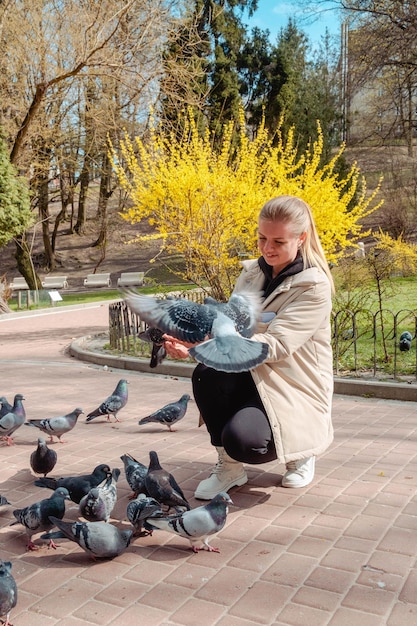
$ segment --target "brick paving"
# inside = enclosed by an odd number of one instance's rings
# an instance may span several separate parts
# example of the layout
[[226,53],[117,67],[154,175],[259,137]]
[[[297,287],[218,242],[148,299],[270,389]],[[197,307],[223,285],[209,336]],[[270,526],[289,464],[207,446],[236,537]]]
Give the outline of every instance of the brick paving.
[[[0,558],[11,561],[20,596],[11,617],[14,626],[83,625],[123,626],[127,624],[164,625],[241,626],[273,624],[279,626],[414,626],[417,622],[417,494],[417,403],[344,396],[334,396],[335,443],[318,461],[315,482],[305,489],[291,490],[279,486],[284,467],[275,462],[260,466],[248,466],[249,483],[230,492],[234,502],[225,527],[212,542],[221,552],[192,554],[187,541],[158,530],[150,537],[136,537],[124,553],[113,560],[94,561],[74,543],[60,539],[58,550],[48,549],[35,534],[38,552],[25,552],[25,534],[21,526],[11,526],[13,508],[21,508],[52,493],[35,486],[28,459],[40,433],[24,425],[16,432],[14,447],[1,443],[1,492],[13,505],[0,510]],[[98,419],[87,425],[82,415],[73,431],[64,436],[65,444],[54,444],[59,460],[51,475],[60,476],[88,472],[101,462],[124,468],[119,456],[127,452],[147,465],[149,449],[157,450],[162,464],[176,476],[192,506],[202,504],[193,498],[194,489],[216,460],[204,427],[197,428],[198,411],[193,400],[174,433],[151,424],[138,427],[138,419],[192,389],[189,379],[118,370],[74,360],[66,351],[73,338],[107,330],[107,303],[0,317],[0,394],[11,400],[15,393],[24,393],[27,417],[38,419],[66,413],[79,405],[88,413],[110,393],[122,376],[129,379],[129,400],[117,423]],[[130,493],[123,470],[118,485],[118,500],[111,522],[121,527],[130,527],[125,514]],[[68,502],[65,519],[77,519],[78,506]]]

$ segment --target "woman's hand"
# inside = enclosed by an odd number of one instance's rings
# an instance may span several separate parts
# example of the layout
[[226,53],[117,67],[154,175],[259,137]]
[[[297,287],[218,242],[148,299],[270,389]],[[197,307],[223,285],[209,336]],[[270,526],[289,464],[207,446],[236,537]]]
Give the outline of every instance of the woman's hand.
[[188,348],[195,344],[180,341],[170,335],[164,334],[163,337],[165,339],[164,344],[165,349],[168,354],[171,358],[177,359],[181,359],[189,357]]

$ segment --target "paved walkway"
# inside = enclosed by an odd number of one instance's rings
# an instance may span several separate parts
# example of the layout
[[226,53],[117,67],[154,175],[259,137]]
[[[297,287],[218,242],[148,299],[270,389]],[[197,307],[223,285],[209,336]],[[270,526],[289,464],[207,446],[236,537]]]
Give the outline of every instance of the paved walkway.
[[[1,492],[14,505],[0,510],[0,557],[11,561],[19,592],[18,603],[11,616],[14,626],[82,625],[121,626],[132,624],[177,626],[246,626],[264,624],[283,626],[414,626],[417,622],[416,563],[417,551],[417,403],[334,396],[335,443],[318,461],[316,481],[306,489],[291,490],[280,487],[283,467],[276,463],[248,467],[249,483],[231,492],[234,503],[225,527],[212,543],[220,548],[220,554],[203,552],[192,554],[186,541],[160,531],[147,538],[136,537],[124,554],[110,561],[93,561],[73,542],[61,541],[57,550],[47,549],[35,535],[40,550],[26,553],[23,527],[10,525],[13,508],[20,508],[51,494],[34,485],[28,461],[39,432],[23,425],[16,433],[14,446],[1,445]],[[53,417],[81,406],[87,414],[111,392],[121,377],[129,379],[129,402],[120,415],[120,424],[98,419],[86,425],[84,415],[62,445],[54,444],[59,456],[53,476],[85,473],[101,462],[122,468],[121,455],[127,452],[147,464],[149,450],[156,449],[163,465],[173,472],[194,507],[193,491],[216,459],[204,428],[197,428],[197,406],[191,401],[187,414],[172,433],[151,425],[138,427],[138,419],[190,390],[190,380],[114,370],[77,361],[66,354],[72,338],[107,330],[107,303],[0,318],[0,394],[11,400],[15,393],[24,393],[27,418]],[[126,513],[129,491],[123,470],[118,485],[119,498],[111,522],[129,528]],[[77,519],[77,506],[69,502],[65,519]]]

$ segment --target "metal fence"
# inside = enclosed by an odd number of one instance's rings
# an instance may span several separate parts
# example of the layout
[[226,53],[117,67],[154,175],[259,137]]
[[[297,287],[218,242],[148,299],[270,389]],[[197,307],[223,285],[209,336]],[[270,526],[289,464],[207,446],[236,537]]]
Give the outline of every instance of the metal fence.
[[[417,311],[404,309],[395,313],[389,310],[373,312],[364,309],[357,311],[342,310],[332,313],[332,342],[334,358],[334,373],[339,376],[373,377],[378,379],[410,381],[417,380]],[[147,356],[151,353],[149,344],[139,339],[139,333],[146,329],[146,325],[136,314],[132,312],[123,300],[109,305],[109,331],[110,349],[136,356]],[[169,295],[185,297],[196,302],[202,302],[206,294],[202,291],[195,290]],[[400,337],[405,332],[410,333],[411,341],[400,343]]]

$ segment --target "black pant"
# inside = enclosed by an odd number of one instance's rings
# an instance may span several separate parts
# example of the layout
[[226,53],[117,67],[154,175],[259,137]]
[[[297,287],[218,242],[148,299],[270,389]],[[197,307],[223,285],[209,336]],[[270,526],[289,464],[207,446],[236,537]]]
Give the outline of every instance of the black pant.
[[236,460],[252,464],[266,463],[277,458],[276,452],[271,429],[266,413],[250,372],[245,372],[236,374],[220,372],[200,364],[194,370],[192,380],[194,397],[210,435],[212,446],[223,446],[228,454]]

